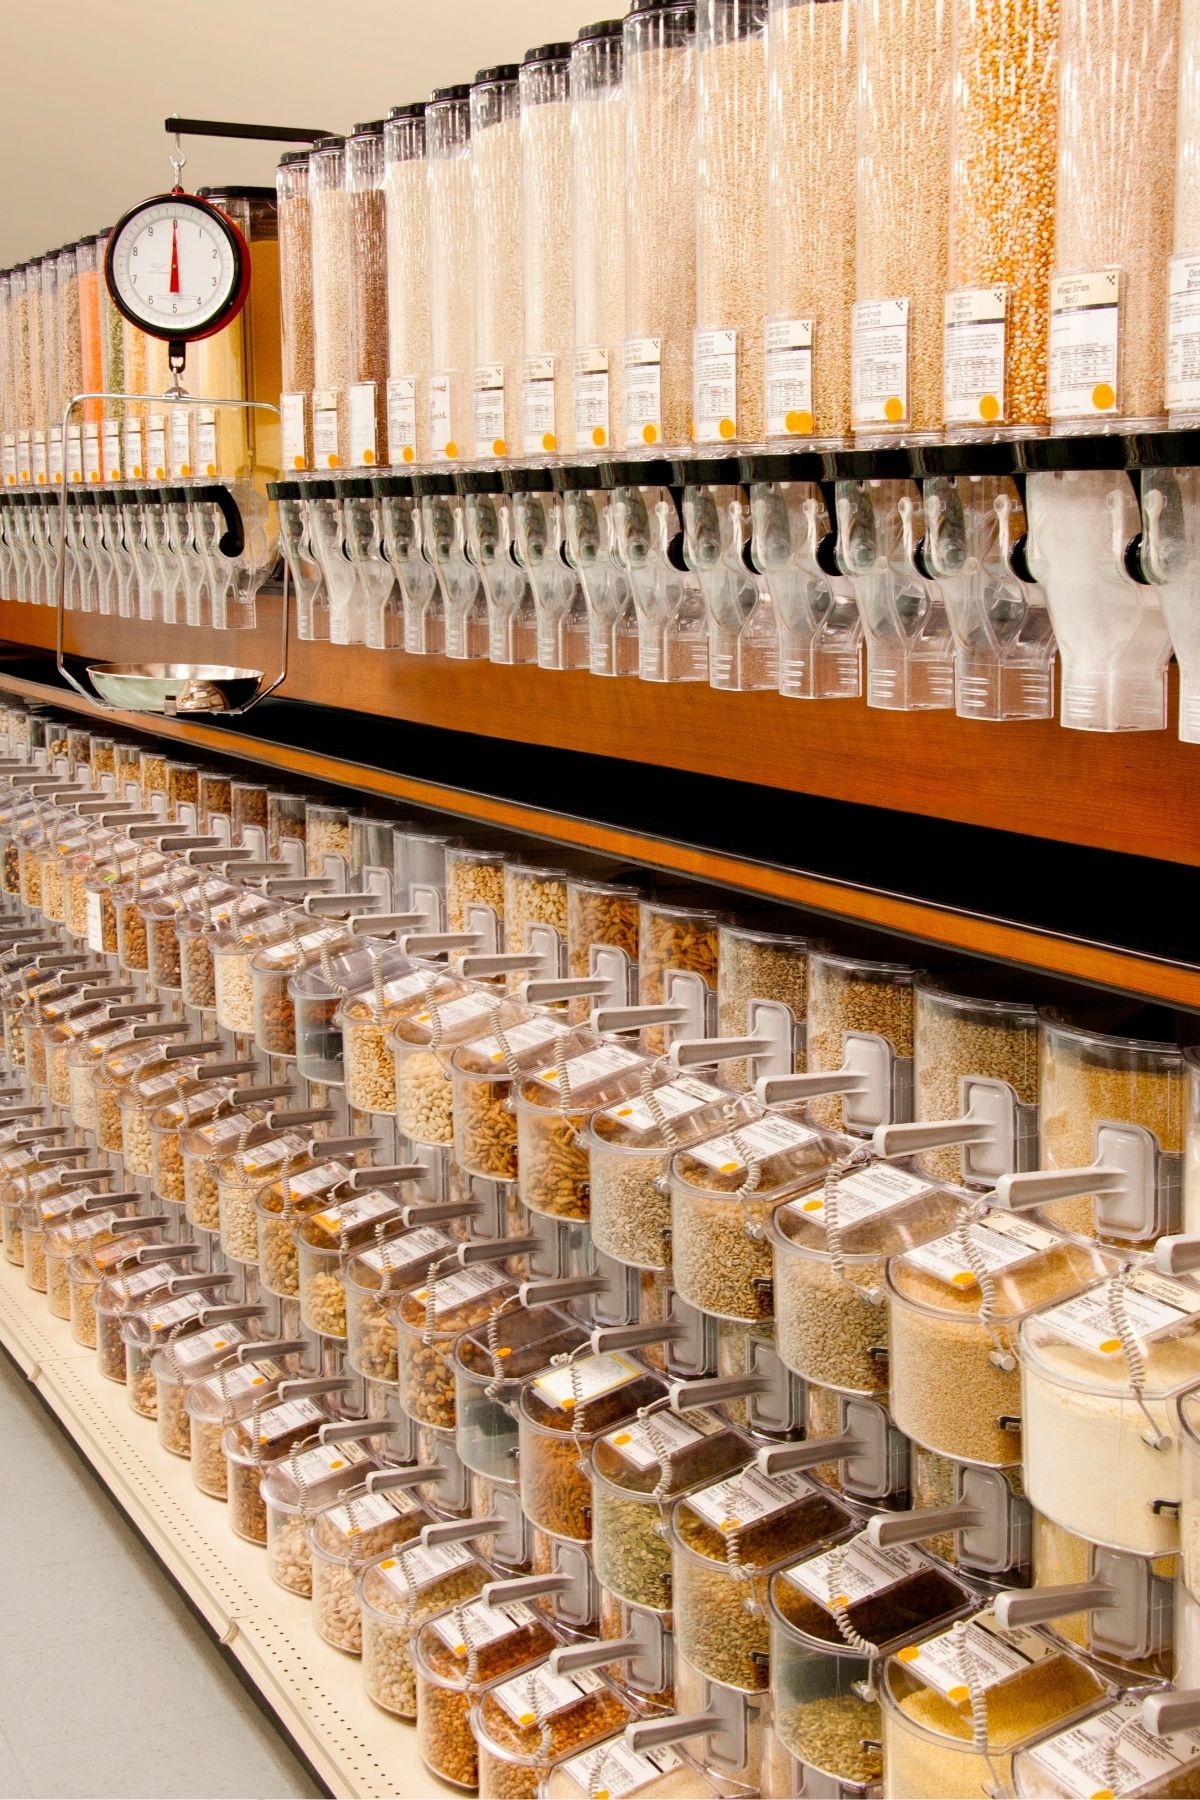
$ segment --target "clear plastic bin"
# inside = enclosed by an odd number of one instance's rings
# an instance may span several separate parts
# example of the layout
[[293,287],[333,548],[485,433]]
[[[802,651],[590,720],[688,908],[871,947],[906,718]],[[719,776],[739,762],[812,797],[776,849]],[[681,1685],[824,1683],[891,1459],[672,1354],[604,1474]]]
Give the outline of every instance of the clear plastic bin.
[[573,353],[573,440],[578,454],[594,454],[622,440],[624,396],[622,373],[625,308],[626,111],[622,81],[623,52],[621,23],[612,19],[581,29],[572,48],[570,75],[573,144],[571,204],[573,273],[575,299]]
[[280,1587],[305,1599],[312,1598],[312,1557],[308,1539],[309,1522],[314,1514],[337,1502],[347,1490],[358,1489],[378,1466],[362,1443],[353,1439],[322,1444],[317,1440],[295,1442],[287,1455],[269,1464],[260,1483],[267,1511],[267,1566],[270,1576]]
[[421,102],[391,108],[384,126],[386,240],[387,248],[388,460],[394,465],[424,464],[428,459],[429,391],[428,202],[425,151],[425,104]]
[[456,1425],[456,1390],[452,1355],[459,1335],[481,1326],[515,1300],[517,1285],[495,1264],[477,1264],[465,1269],[455,1269],[452,1255],[431,1260],[447,1271],[399,1296],[391,1308],[397,1336],[400,1400],[407,1414],[421,1424],[447,1429]]
[[[402,1134],[414,1144],[439,1147],[454,1142],[452,1059],[453,1049],[477,1036],[491,1018],[492,999],[487,993],[451,978],[428,975],[423,979],[424,993],[418,1000],[409,1002],[399,1013],[391,1039],[394,1073],[396,1121]],[[510,1002],[505,1005],[503,1018],[520,1018],[520,1007]],[[382,1075],[379,1079],[381,1094],[387,1085]]]
[[255,1027],[253,984],[251,969],[253,958],[259,949],[286,937],[287,930],[281,910],[275,907],[263,909],[257,896],[248,896],[233,908],[227,927],[210,940],[213,965],[215,1010],[218,1023],[222,1029],[246,1036],[252,1035]]
[[570,44],[547,43],[527,52],[520,69],[521,208],[523,348],[520,445],[524,457],[552,455],[570,447],[572,416],[573,289],[572,278]]
[[398,1377],[397,1329],[390,1312],[394,1299],[415,1283],[426,1278],[431,1263],[439,1261],[454,1248],[454,1240],[442,1229],[432,1225],[383,1235],[378,1242],[351,1255],[341,1276],[346,1295],[347,1323],[347,1357],[350,1367],[369,1380],[396,1384]]
[[1118,1763],[1120,1800],[1139,1800],[1142,1795],[1185,1795],[1200,1790],[1200,1735],[1194,1730],[1170,1733],[1160,1742],[1145,1729],[1142,1716],[1143,1693],[1126,1694],[1075,1725],[1046,1737],[1035,1746],[1018,1751],[1013,1759],[1013,1792],[1022,1800],[1071,1800],[1093,1769],[1107,1767],[1110,1756]]
[[434,460],[453,460],[466,455],[473,438],[471,419],[473,355],[473,229],[469,87],[460,85],[434,89],[425,115],[428,182],[428,273],[430,330],[429,449]]
[[151,1190],[156,1199],[168,1204],[183,1207],[186,1198],[181,1140],[183,1132],[215,1119],[222,1111],[233,1109],[234,1084],[186,1074],[180,1080],[176,1095],[160,1102],[149,1114],[151,1146]]
[[[639,927],[639,999],[642,1004],[660,1006],[666,998],[665,975],[673,969],[696,975],[705,988],[715,992],[718,982],[719,915],[650,899],[641,904]],[[663,1027],[649,1027],[644,1034],[645,1047],[652,1053],[661,1056],[667,1045]]]
[[476,909],[490,909],[485,915],[496,926],[503,928],[505,896],[504,871],[506,858],[502,852],[447,844],[445,852],[447,930],[454,933],[480,929]]
[[672,1255],[675,1285],[681,1297],[693,1305],[724,1318],[751,1322],[771,1316],[771,1245],[766,1231],[776,1204],[791,1193],[818,1187],[831,1167],[846,1155],[849,1142],[809,1128],[782,1114],[770,1114],[676,1153],[671,1165]]
[[638,1094],[644,1072],[651,1067],[650,1061],[628,1045],[602,1042],[591,1032],[572,1032],[564,1020],[562,1041],[556,1040],[551,1050],[552,1064],[526,1076],[515,1089],[519,1197],[531,1211],[552,1218],[582,1220],[590,1216],[589,1150],[586,1129],[592,1113]]
[[[234,1533],[246,1541],[265,1546],[267,1535],[267,1508],[261,1492],[261,1479],[266,1464],[288,1455],[293,1445],[310,1437],[330,1418],[327,1408],[309,1394],[276,1401],[274,1380],[270,1380],[252,1389],[248,1405],[236,1404],[232,1423],[224,1411],[220,1422],[220,1448],[226,1467],[225,1492],[230,1503],[229,1522]],[[206,1445],[198,1446],[193,1435],[192,1475],[203,1492],[215,1491],[215,1471],[205,1460]],[[204,1428],[211,1421],[199,1417],[189,1396],[189,1415]],[[199,1395],[209,1384],[199,1384],[192,1394]]]
[[750,1694],[767,1688],[770,1627],[767,1603],[770,1575],[818,1545],[824,1546],[850,1535],[851,1517],[836,1501],[799,1475],[763,1476],[750,1461],[741,1471],[677,1500],[670,1516],[675,1634],[681,1656],[705,1677]]
[[982,1655],[991,1652],[996,1627],[987,1614],[918,1648],[914,1645],[888,1656],[879,1685],[883,1719],[883,1751],[889,1792],[927,1796],[929,1800],[957,1800],[997,1782],[1011,1788],[1013,1753],[1058,1726],[1072,1722],[1106,1696],[1106,1684],[1100,1676],[1039,1631],[1024,1631],[1002,1643],[1000,1659],[983,1667],[999,1679],[983,1688],[978,1701],[978,1731],[974,1729],[969,1683]]
[[180,1141],[186,1214],[189,1224],[199,1230],[215,1234],[220,1226],[217,1167],[235,1150],[245,1134],[265,1122],[265,1110],[257,1106],[247,1108],[234,1105],[221,1107],[213,1119],[191,1125],[180,1133]]
[[358,1593],[358,1576],[380,1554],[390,1558],[429,1522],[429,1516],[408,1491],[370,1493],[360,1490],[349,1492],[317,1514],[306,1528],[312,1563],[312,1619],[318,1635],[335,1648],[353,1656],[363,1654],[363,1616]]
[[480,1800],[536,1800],[557,1766],[622,1728],[638,1716],[616,1689],[594,1670],[584,1670],[569,1676],[553,1677],[543,1665],[486,1687],[472,1707],[472,1724],[478,1746]]
[[1127,1276],[1122,1272],[1025,1320],[1020,1329],[1021,1403],[1025,1488],[1031,1503],[1056,1524],[1098,1543],[1144,1556],[1172,1553],[1179,1543],[1178,1507],[1183,1477],[1174,1398],[1200,1378],[1200,1285],[1188,1278],[1167,1278],[1143,1266]]
[[769,1229],[774,1252],[774,1304],[779,1355],[787,1367],[811,1381],[852,1393],[888,1392],[890,1324],[885,1266],[889,1257],[948,1232],[959,1217],[963,1197],[889,1164],[876,1164],[846,1173],[834,1188],[834,1219],[828,1189],[813,1188],[807,1195],[785,1202],[772,1217]]
[[519,451],[521,439],[521,121],[517,65],[507,63],[480,70],[470,89],[473,226],[473,265],[477,273],[474,298],[474,455],[482,459],[500,458]]
[[[618,998],[632,998],[638,963],[639,899],[636,888],[573,877],[567,884],[567,975],[573,979],[589,979],[600,970],[616,978]],[[586,998],[570,1002],[569,1012],[573,1022],[583,1022],[594,1002]]]
[[716,1413],[695,1411],[682,1418],[670,1412],[656,1412],[623,1425],[599,1439],[592,1448],[592,1553],[598,1580],[606,1590],[628,1603],[669,1615],[672,1603],[671,1548],[663,1529],[670,1502],[692,1487],[707,1486],[746,1465],[747,1442]]
[[254,1015],[254,1042],[264,1055],[294,1059],[297,1047],[295,1009],[290,984],[297,973],[320,961],[324,953],[344,952],[351,942],[342,923],[331,922],[296,932],[285,941],[260,950],[251,961]]
[[255,1127],[238,1140],[235,1150],[217,1163],[215,1173],[221,1250],[227,1258],[239,1263],[257,1265],[258,1237],[255,1203],[259,1189],[285,1175],[289,1176],[310,1169],[309,1140],[299,1133],[271,1134],[269,1127]]
[[326,1161],[258,1189],[255,1199],[258,1247],[258,1278],[265,1291],[290,1300],[300,1294],[300,1274],[296,1232],[309,1215],[327,1205],[336,1205],[336,1195],[352,1172],[344,1163]]
[[406,958],[399,966],[399,972],[393,975],[384,956],[375,961],[375,979],[358,974],[354,992],[345,995],[336,1017],[343,1038],[344,1076],[348,1105],[359,1111],[376,1115],[393,1115],[397,1109],[396,1066],[390,1039],[396,1020],[425,1010],[429,1000],[454,992],[453,984],[427,971],[414,970]]
[[[426,1619],[451,1605],[475,1598],[491,1574],[464,1543],[433,1547],[411,1544],[367,1562],[359,1577],[354,1602],[358,1615],[359,1647],[363,1660],[363,1682],[369,1697],[386,1711],[411,1720],[416,1714],[415,1678],[411,1653],[412,1638]],[[314,1605],[318,1600],[314,1583]]]
[[[847,1033],[885,1040],[890,1050],[893,1094],[899,1099],[908,1087],[914,1036],[913,986],[918,971],[908,965],[846,957],[815,947],[810,951],[807,1034],[807,1063],[810,1071],[838,1071],[845,1066]],[[835,1129],[844,1123],[845,1103],[839,1095],[811,1101],[810,1117]]]
[[300,1311],[304,1325],[324,1338],[345,1339],[347,1332],[347,1299],[342,1277],[346,1258],[352,1251],[366,1246],[399,1221],[404,1205],[397,1192],[375,1191],[354,1195],[346,1189],[328,1196],[321,1210],[306,1216],[295,1230],[295,1241],[298,1260]]
[[510,1676],[543,1660],[559,1640],[537,1613],[520,1601],[494,1608],[479,1600],[429,1618],[414,1635],[410,1653],[415,1676],[415,1706],[418,1750],[426,1767],[438,1778],[468,1789],[478,1783],[478,1757],[470,1721],[470,1699],[484,1685]]
[[178,1340],[170,1340],[151,1358],[151,1371],[155,1380],[157,1432],[159,1444],[167,1453],[186,1459],[191,1456],[191,1424],[186,1405],[188,1388],[224,1366],[234,1364],[234,1353],[246,1340],[237,1325],[210,1327]]
[[[802,1073],[806,1065],[804,1044],[807,1008],[807,942],[803,938],[724,924],[719,933],[717,1000],[717,1028],[720,1036],[753,1036],[752,1020],[757,1011],[756,1002],[769,1002],[765,1012],[783,1037],[790,1035],[792,1047],[791,1069]],[[718,1065],[718,1078],[732,1088],[741,1089],[752,1085],[753,1071],[746,1059],[727,1059]]]
[[452,1349],[455,1390],[456,1448],[460,1461],[478,1477],[508,1483],[517,1478],[519,1430],[516,1407],[523,1382],[546,1369],[554,1356],[575,1351],[587,1340],[585,1328],[548,1309],[515,1307],[498,1315],[493,1331],[463,1332]]
[[[460,1047],[453,1055],[455,1158],[466,1173],[509,1182],[517,1176],[517,1123],[509,1104],[514,1088],[524,1075],[546,1061],[547,1053],[557,1054],[563,1025],[550,1015],[526,1009],[512,1024],[505,1020],[496,1001],[493,1031]],[[564,1045],[567,1054],[579,1047],[576,1033]]]
[[770,1583],[772,1724],[784,1746],[811,1768],[835,1780],[866,1786],[883,1776],[880,1708],[871,1686],[876,1654],[887,1654],[972,1612],[978,1603],[973,1593],[918,1550],[902,1546],[877,1551],[864,1534],[776,1574]]
[[536,1526],[556,1536],[587,1540],[591,1527],[591,1484],[585,1458],[596,1438],[663,1395],[662,1383],[623,1354],[577,1357],[536,1377],[522,1388],[518,1405],[520,1482],[523,1509]]
[[[961,986],[922,981],[916,985],[914,1019],[914,1116],[919,1122],[963,1119],[974,1100],[987,1107],[993,1096],[1010,1108],[1015,1168],[1036,1164],[1039,1085],[1037,1010],[1032,1005]],[[975,1167],[970,1146],[951,1146],[918,1151],[913,1160],[923,1172],[945,1182],[990,1187],[995,1175]]]
[[244,1358],[241,1362],[200,1378],[189,1386],[184,1403],[189,1419],[191,1478],[199,1491],[222,1501],[227,1500],[228,1472],[223,1445],[223,1432],[235,1419],[265,1405],[266,1396],[295,1371],[295,1355],[265,1354]]
[[643,1073],[635,1096],[593,1113],[585,1133],[589,1171],[591,1228],[595,1247],[622,1262],[646,1269],[668,1269],[671,1264],[671,1210],[669,1172],[674,1152],[761,1116],[762,1109],[750,1095],[734,1095],[701,1076],[677,1071],[672,1064],[642,1065],[652,1071],[648,1080]]

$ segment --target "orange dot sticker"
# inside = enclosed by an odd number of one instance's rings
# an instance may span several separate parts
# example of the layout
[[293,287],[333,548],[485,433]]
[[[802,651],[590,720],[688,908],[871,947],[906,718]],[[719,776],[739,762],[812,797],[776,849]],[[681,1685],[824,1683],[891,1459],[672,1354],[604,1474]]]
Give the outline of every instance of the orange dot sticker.
[[413,446],[405,445],[402,451],[402,460],[406,463],[412,463],[415,459],[415,451]]
[[652,423],[648,423],[643,426],[642,433],[643,441],[647,444],[653,444],[658,441],[658,428]]
[[546,432],[542,438],[542,449],[547,452],[554,452],[557,448],[557,439],[555,434],[551,432]]
[[736,428],[733,420],[725,417],[720,420],[718,427],[719,434],[722,439],[727,440],[731,439],[735,434]]
[[155,477],[160,480],[165,479],[166,471],[160,464],[155,470]]
[[987,422],[994,422],[1000,417],[1000,404],[998,398],[991,394],[986,394],[980,398],[979,411],[981,418]]
[[340,456],[336,453],[329,453],[327,460],[327,465],[331,470],[340,467]]
[[1099,411],[1106,411],[1112,409],[1115,405],[1116,398],[1114,388],[1107,381],[1096,384],[1092,392],[1092,404]]
[[597,447],[603,447],[607,442],[607,433],[603,427],[598,426],[593,428],[591,436],[593,445]]
[[[206,466],[206,472],[207,476],[212,477],[217,474],[217,469],[215,464],[210,462]],[[331,459],[331,466],[336,466],[336,459]]]
[[[181,475],[184,477],[190,477],[192,473],[191,465],[185,462],[181,466]],[[304,466],[302,458],[296,458],[296,465],[301,468]]]
[[[298,454],[293,456],[293,467],[297,470],[302,470],[306,464],[303,455]],[[189,472],[185,464],[183,471],[185,475]]]
[[373,465],[376,460],[376,454],[374,450],[368,447],[363,451],[363,461],[365,465]]
[[800,435],[809,435],[813,430],[814,422],[812,412],[791,410],[785,416],[785,428],[790,433]]
[[448,458],[456,458],[459,452],[458,446],[456,440],[448,440],[444,449],[444,455]]
[[507,443],[505,439],[499,437],[493,440],[492,447],[492,454],[497,457],[504,456],[507,452]]
[[902,421],[904,417],[904,404],[898,396],[890,396],[884,404],[884,415],[886,420],[891,423],[897,423]]

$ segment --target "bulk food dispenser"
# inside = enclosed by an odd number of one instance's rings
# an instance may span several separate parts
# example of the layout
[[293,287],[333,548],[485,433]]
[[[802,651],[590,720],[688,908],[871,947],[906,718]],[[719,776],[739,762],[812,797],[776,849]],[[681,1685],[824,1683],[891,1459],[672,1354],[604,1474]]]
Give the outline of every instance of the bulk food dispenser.
[[548,43],[528,51],[520,66],[521,227],[523,340],[520,443],[524,456],[537,458],[570,449],[572,435],[573,289],[572,285],[570,43]]
[[498,664],[535,663],[538,655],[538,621],[530,578],[516,551],[512,498],[497,467],[463,471],[457,480],[465,498],[469,552],[481,578],[487,607],[489,661]]
[[572,369],[573,436],[576,453],[583,456],[599,453],[622,441],[624,404],[623,364],[625,321],[626,106],[623,84],[623,27],[619,20],[607,20],[582,28],[571,49],[570,78],[572,140],[571,195],[574,326]]
[[455,460],[465,455],[473,439],[472,413],[473,341],[473,227],[469,87],[458,86],[434,90],[426,112],[426,148],[429,184],[429,306],[430,328],[429,446],[434,460]]
[[[835,548],[836,503],[821,460],[791,454],[740,458],[743,477],[749,479],[751,533],[750,556],[772,599],[779,639],[779,691],[787,697],[806,699],[854,698],[861,692],[862,621],[850,582],[838,565]],[[787,14],[820,13],[822,8],[804,0],[787,8]],[[852,12],[852,8],[840,2],[838,11]]]
[[[551,477],[563,500],[566,558],[582,586],[588,621],[588,671],[595,676],[630,676],[638,674],[639,653],[637,616],[630,577],[618,562],[616,550],[616,517],[611,489],[601,486],[601,468],[597,465],[555,467]],[[582,405],[578,395],[579,383],[589,377],[576,375],[576,415]],[[593,433],[603,428],[591,426]]]
[[394,467],[428,462],[429,399],[428,188],[425,154],[425,103],[419,102],[391,108],[384,124],[384,176],[387,272],[387,422],[388,459]]
[[674,469],[675,482],[683,488],[683,558],[698,580],[704,597],[708,626],[708,669],[710,686],[740,691],[779,687],[779,639],[771,590],[751,559],[751,518],[748,494],[738,479],[738,466],[732,458],[681,461]]
[[473,267],[478,273],[474,293],[473,444],[476,459],[502,458],[517,451],[521,441],[522,272],[521,261],[521,108],[517,64],[503,64],[478,71],[470,90],[473,229]]

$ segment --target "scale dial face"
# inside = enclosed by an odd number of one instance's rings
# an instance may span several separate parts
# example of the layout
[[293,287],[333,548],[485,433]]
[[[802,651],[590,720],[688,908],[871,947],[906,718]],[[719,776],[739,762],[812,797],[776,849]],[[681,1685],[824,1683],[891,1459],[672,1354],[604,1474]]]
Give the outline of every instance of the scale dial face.
[[110,234],[105,254],[105,278],[116,308],[139,329],[157,338],[184,341],[206,337],[223,328],[243,307],[249,283],[250,258],[243,234],[217,207],[192,195],[170,193],[149,198],[127,212]]

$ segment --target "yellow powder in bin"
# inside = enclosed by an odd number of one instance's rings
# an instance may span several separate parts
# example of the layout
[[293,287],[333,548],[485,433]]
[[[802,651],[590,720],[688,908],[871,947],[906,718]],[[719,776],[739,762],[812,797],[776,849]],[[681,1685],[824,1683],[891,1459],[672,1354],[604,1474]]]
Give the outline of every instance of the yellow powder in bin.
[[[251,245],[252,282],[246,310],[247,361],[250,398],[276,405],[282,388],[280,316],[280,268],[278,239],[273,236],[256,236]],[[252,471],[256,485],[265,491],[266,482],[277,478],[281,469],[281,438],[278,414],[258,411],[248,416],[252,447]]]

